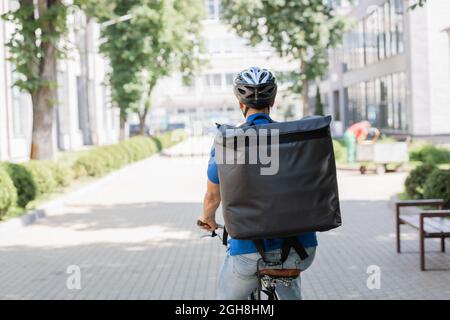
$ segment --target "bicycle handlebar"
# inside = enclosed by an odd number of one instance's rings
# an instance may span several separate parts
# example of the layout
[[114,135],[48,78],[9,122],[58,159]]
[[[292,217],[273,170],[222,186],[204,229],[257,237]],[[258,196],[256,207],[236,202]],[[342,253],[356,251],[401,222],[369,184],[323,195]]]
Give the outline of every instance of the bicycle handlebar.
[[[197,226],[202,227],[206,226],[210,227],[209,226],[208,224],[201,221],[202,220],[197,220]],[[211,235],[206,235],[201,237],[215,237],[219,235],[215,232],[215,230],[214,229],[211,233]],[[224,226],[219,224],[216,224],[217,228],[215,229],[224,229]]]

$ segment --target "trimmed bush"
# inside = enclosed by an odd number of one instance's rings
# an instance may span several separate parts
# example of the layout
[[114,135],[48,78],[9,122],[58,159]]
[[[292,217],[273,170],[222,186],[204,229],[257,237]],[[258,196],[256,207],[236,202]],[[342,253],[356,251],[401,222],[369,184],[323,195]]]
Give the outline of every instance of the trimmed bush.
[[53,172],[51,166],[45,161],[32,160],[25,165],[30,173],[35,184],[37,189],[37,194],[40,195],[52,192],[56,188],[58,184],[54,176],[53,177]]
[[445,203],[446,208],[450,208],[450,170],[444,170],[436,169],[429,175],[424,185],[424,198],[441,198],[445,200],[446,204]]
[[450,163],[450,148],[438,147],[434,145],[429,143],[425,143],[412,149],[409,154],[411,160],[416,161],[420,161],[426,163],[437,164],[446,163]]
[[17,205],[20,207],[25,207],[28,203],[36,198],[37,194],[37,188],[32,176],[28,169],[24,165],[20,164],[9,163],[5,163],[4,167],[7,172],[12,180],[15,187],[18,195],[17,200]]
[[74,174],[73,170],[69,167],[66,167],[56,162],[48,161],[42,161],[43,165],[47,166],[51,171],[57,187],[66,187],[72,182],[74,178]]
[[346,157],[346,151],[344,146],[339,142],[333,139],[333,146],[335,158],[336,162],[344,162]]
[[17,192],[13,182],[6,170],[2,167],[0,167],[0,217],[6,214],[10,208],[16,204],[17,200]]
[[172,132],[168,132],[161,135],[151,138],[144,136],[136,136],[128,140],[123,141],[115,145],[103,146],[95,148],[85,154],[78,159],[73,166],[75,172],[77,177],[88,176],[92,176],[96,177],[101,176],[109,172],[120,168],[127,164],[138,161],[158,152],[162,149],[177,143],[185,138],[185,134],[177,133],[177,137],[174,137]]
[[405,181],[405,190],[408,195],[413,199],[424,199],[424,186],[427,179],[430,174],[435,170],[436,170],[436,166],[429,164],[424,164],[411,171],[409,175]]
[[73,168],[76,173],[77,177],[90,176],[97,177],[101,176],[107,172],[107,166],[105,161],[100,154],[96,153],[90,153],[83,156],[78,159],[75,163]]

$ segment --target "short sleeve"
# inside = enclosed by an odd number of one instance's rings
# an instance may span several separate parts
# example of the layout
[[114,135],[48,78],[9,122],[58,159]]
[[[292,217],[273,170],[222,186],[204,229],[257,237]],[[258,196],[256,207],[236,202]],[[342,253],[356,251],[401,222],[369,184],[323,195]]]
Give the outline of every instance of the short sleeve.
[[215,150],[213,146],[211,149],[209,162],[208,165],[207,172],[207,176],[210,181],[215,184],[219,184],[219,180],[217,164],[215,158]]

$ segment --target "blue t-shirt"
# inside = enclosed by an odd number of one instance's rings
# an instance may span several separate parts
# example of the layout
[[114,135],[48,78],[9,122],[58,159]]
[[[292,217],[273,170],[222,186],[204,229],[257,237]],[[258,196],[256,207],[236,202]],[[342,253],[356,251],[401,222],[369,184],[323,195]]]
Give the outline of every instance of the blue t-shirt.
[[[252,253],[258,252],[252,240],[239,240],[229,237],[228,244],[228,248],[230,256],[236,255]],[[215,151],[213,146],[210,155],[210,159],[208,164],[207,175],[210,181],[215,184],[220,184],[219,179],[217,165],[215,158]],[[317,246],[317,240],[315,232],[310,232],[298,236],[299,241],[305,247],[312,247]],[[250,124],[261,124],[270,123],[271,119],[268,114],[262,113],[258,113],[249,116],[246,121]],[[268,239],[264,240],[264,246],[266,251],[274,250],[282,248],[283,243],[283,239],[279,238],[272,239]]]

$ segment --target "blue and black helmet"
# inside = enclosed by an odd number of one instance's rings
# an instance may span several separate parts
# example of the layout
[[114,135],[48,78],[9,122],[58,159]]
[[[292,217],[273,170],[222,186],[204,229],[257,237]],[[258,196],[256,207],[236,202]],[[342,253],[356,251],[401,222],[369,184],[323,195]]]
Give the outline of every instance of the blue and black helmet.
[[245,105],[257,109],[261,109],[273,106],[277,91],[277,86],[276,79],[273,74],[269,70],[256,67],[251,67],[240,72],[236,77],[234,81],[234,92],[239,101]]

